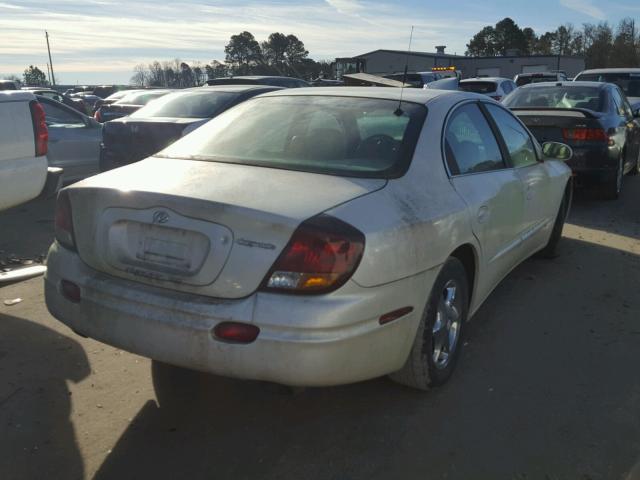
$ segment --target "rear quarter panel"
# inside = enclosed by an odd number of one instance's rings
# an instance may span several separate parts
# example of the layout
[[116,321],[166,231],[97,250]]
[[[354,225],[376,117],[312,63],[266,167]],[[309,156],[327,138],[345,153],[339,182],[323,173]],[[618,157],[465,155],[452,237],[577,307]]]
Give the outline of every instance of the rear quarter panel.
[[451,105],[451,101],[438,99],[429,103],[429,112],[409,170],[402,178],[389,180],[388,185],[383,189],[345,204],[328,212],[360,229],[366,236],[366,245],[362,261],[353,278],[360,286],[371,287],[399,280],[440,266],[455,249],[464,244],[471,243],[477,250],[477,243],[472,233],[464,202],[454,189],[445,171],[441,150],[442,121]]

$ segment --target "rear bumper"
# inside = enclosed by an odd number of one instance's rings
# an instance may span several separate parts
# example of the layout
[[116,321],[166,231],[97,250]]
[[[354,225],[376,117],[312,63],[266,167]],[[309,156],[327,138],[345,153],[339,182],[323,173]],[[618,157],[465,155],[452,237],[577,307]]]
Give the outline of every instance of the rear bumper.
[[116,151],[107,147],[102,143],[100,144],[99,167],[100,172],[108,171],[134,162],[143,158],[133,159],[121,152]]
[[48,167],[47,171],[47,175],[44,187],[40,195],[40,198],[47,198],[52,196],[56,194],[60,189],[62,185],[64,169],[57,167]]
[[[309,386],[324,386],[351,383],[384,375],[400,369],[408,356],[426,299],[437,272],[433,271],[375,288],[361,288],[352,281],[333,294],[313,297],[258,293],[239,300],[221,300],[151,287],[102,274],[86,266],[75,253],[54,244],[50,250],[45,285],[46,305],[54,316],[77,332],[114,346],[167,363],[226,376],[269,381],[288,385]],[[221,320],[256,324],[261,332],[254,343],[243,345],[225,343],[213,337],[212,330]],[[69,302],[60,292],[60,282],[64,278],[80,286],[83,299],[78,303]],[[380,315],[407,306],[414,306],[414,312],[381,327],[378,322]]]
[[597,184],[609,182],[616,177],[616,169],[618,165],[619,153],[618,149],[605,146],[599,147],[581,147],[571,146],[574,152],[574,156],[567,164],[571,169],[576,179],[577,185]]

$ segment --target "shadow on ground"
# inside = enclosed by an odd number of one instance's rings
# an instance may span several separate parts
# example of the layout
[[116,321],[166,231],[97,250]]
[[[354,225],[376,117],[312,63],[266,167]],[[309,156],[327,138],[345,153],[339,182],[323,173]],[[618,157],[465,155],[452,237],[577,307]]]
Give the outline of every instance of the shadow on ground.
[[66,382],[78,382],[89,375],[90,369],[84,350],[77,342],[54,331],[30,321],[0,313],[0,453],[0,479],[81,479],[84,475],[84,468],[70,417],[72,400]]
[[640,240],[640,176],[632,177],[626,176],[623,180],[623,187],[620,199],[612,201],[603,200],[593,191],[586,189],[576,189],[572,209],[568,221],[573,224],[592,229],[599,230]]
[[513,272],[490,297],[467,329],[466,346],[457,372],[450,384],[428,394],[410,391],[383,379],[342,387],[308,390],[293,396],[280,387],[197,374],[176,377],[170,368],[155,372],[161,405],[148,401],[125,431],[96,475],[96,479],[161,478],[277,479],[288,478],[320,479],[387,478],[606,479],[621,478],[635,466],[640,452],[640,377],[636,368],[640,363],[640,303],[637,297],[640,259],[617,250],[565,238],[554,261],[529,260]]

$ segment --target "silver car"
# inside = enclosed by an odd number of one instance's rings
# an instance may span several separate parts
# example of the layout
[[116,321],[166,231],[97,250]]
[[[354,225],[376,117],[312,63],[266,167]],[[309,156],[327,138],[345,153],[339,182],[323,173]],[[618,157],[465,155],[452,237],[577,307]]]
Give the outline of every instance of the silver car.
[[561,160],[570,158],[571,150],[559,143],[540,146],[517,118],[488,97],[462,92],[330,87],[322,89],[290,89],[259,96],[231,109],[153,157],[85,180],[62,191],[58,199],[55,242],[50,249],[45,285],[47,307],[54,316],[79,333],[162,362],[228,376],[299,386],[324,386],[354,382],[388,374],[400,382],[423,390],[445,382],[454,369],[465,324],[503,277],[534,252],[551,255],[559,239],[571,199],[570,171]]
[[94,119],[75,110],[57,101],[38,95],[38,100],[45,112],[45,116],[49,134],[47,158],[50,166],[63,168],[62,183],[70,183],[87,177],[99,172],[99,164],[100,144],[102,140],[102,125]]

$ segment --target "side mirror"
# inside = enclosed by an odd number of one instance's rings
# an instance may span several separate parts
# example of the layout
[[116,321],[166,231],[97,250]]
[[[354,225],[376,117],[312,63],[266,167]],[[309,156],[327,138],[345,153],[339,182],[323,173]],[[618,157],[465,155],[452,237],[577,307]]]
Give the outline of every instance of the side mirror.
[[571,148],[567,145],[562,143],[556,142],[547,142],[542,145],[542,149],[545,159],[553,160],[566,161],[570,160],[573,156],[573,152]]

